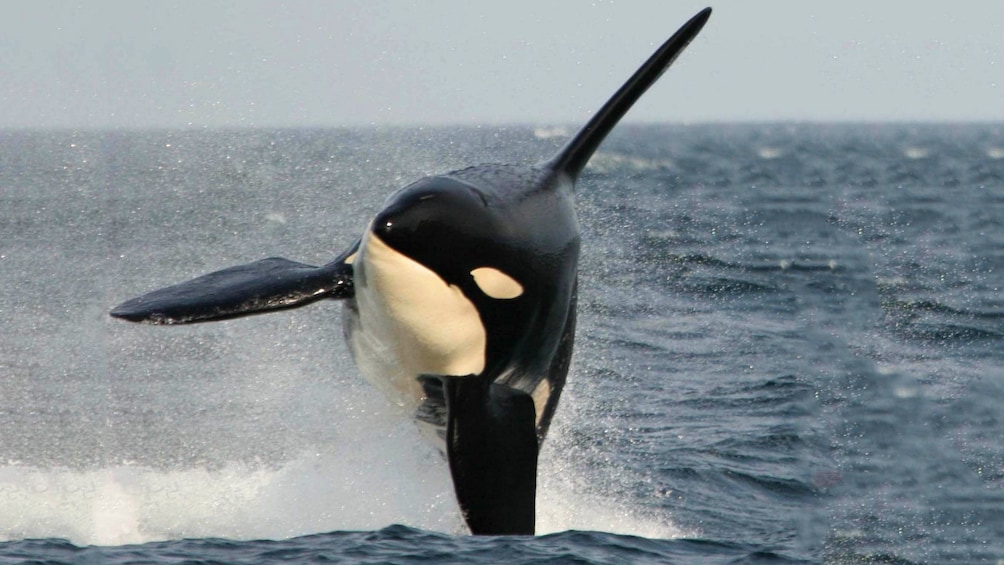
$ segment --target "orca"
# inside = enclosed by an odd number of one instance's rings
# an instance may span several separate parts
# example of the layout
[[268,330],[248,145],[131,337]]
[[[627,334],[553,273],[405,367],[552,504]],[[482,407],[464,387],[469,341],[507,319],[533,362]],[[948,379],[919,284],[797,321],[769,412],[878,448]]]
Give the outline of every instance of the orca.
[[473,535],[534,535],[537,459],[569,370],[574,340],[580,237],[572,190],[589,158],[630,107],[664,72],[703,27],[712,10],[700,11],[665,42],[554,156],[534,166],[485,164],[424,178],[393,193],[359,239],[331,262],[318,267],[276,257],[218,271],[129,300],[112,310],[110,315],[128,321],[170,325],[220,320],[298,307],[325,299],[343,300],[343,329],[353,357],[361,372],[395,403],[404,407],[446,455],[459,507]]

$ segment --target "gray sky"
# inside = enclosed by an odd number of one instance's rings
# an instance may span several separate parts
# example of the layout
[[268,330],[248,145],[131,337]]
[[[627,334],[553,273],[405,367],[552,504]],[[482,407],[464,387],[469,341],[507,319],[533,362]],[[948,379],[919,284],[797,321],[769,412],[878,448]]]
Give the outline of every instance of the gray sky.
[[669,34],[706,4],[716,9],[707,27],[656,87],[628,114],[628,121],[697,122],[751,120],[910,120],[933,121],[1004,120],[1004,2],[993,0],[946,2],[884,1],[580,1],[507,0],[499,3],[450,0],[397,0],[268,2],[253,0],[183,2],[122,0],[60,1],[0,1],[0,127],[179,127],[482,123],[575,124],[584,121]]

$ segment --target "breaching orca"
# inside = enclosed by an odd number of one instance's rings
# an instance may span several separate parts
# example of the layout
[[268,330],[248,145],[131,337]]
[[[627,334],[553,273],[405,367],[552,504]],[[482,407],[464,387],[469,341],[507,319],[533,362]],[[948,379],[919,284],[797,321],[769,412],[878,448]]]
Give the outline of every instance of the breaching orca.
[[219,271],[130,300],[110,312],[119,319],[156,324],[181,324],[226,319],[302,306],[323,299],[344,299],[344,331],[359,370],[395,402],[407,407],[447,456],[458,503],[472,534],[534,534],[537,453],[556,409],[570,363],[576,318],[577,270],[580,239],[573,199],[573,185],[596,148],[632,105],[654,83],[703,27],[712,10],[700,11],[655,52],[574,137],[554,157],[535,166],[481,165],[422,179],[392,194],[358,241],[327,265],[316,267],[276,257]]

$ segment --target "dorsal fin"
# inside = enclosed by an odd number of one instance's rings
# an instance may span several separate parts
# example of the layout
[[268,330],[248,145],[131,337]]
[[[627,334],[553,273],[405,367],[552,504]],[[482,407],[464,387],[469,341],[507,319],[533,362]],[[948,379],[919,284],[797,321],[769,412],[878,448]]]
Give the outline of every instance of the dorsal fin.
[[705,8],[686,23],[653,54],[606,103],[575,136],[570,139],[553,158],[545,162],[543,166],[570,177],[573,183],[602,141],[632,106],[644,93],[666,71],[676,58],[700,31],[711,14],[711,8]]

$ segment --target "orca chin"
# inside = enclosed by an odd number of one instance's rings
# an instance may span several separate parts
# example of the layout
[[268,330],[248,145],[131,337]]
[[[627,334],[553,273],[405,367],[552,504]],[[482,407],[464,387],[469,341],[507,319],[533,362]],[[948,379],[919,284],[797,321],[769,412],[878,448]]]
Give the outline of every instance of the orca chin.
[[481,165],[424,178],[394,193],[357,241],[327,265],[317,267],[276,257],[229,268],[128,300],[111,311],[112,316],[134,322],[157,324],[183,324],[213,321],[294,308],[325,299],[343,300],[343,327],[351,353],[362,374],[398,404],[408,407],[419,425],[447,457],[458,504],[471,533],[487,535],[534,535],[537,459],[566,379],[574,344],[580,235],[574,204],[574,185],[586,163],[616,124],[696,36],[711,15],[709,7],[697,14],[668,39],[555,155],[537,165]]

